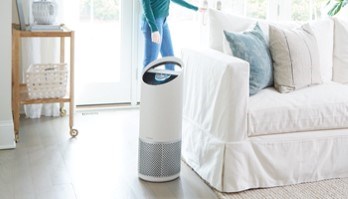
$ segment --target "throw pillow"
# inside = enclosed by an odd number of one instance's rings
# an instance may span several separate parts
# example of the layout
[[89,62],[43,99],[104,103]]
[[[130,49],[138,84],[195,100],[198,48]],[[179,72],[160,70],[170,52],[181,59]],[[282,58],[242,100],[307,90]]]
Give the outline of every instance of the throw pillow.
[[329,18],[324,18],[326,19],[314,20],[310,22],[309,23],[310,27],[312,30],[317,41],[318,47],[320,66],[321,64],[320,72],[321,70],[321,78],[323,82],[328,82],[332,81],[333,75],[333,56],[334,30],[334,22],[333,20]]
[[270,25],[269,38],[270,36],[270,51],[273,59],[274,77],[274,85],[277,90],[282,93],[285,93],[316,84],[320,84],[322,82],[321,78],[319,56],[318,48],[316,39],[308,23],[302,26],[295,29],[280,28],[275,26]]
[[348,83],[348,30],[348,21],[337,18],[335,18],[334,21],[335,25],[334,26],[335,32],[334,43],[333,64],[333,80],[337,82],[344,83]]
[[273,84],[272,63],[269,50],[262,31],[257,22],[253,29],[241,33],[224,31],[225,36],[227,41],[229,42],[229,46],[232,52],[233,56],[237,57],[249,62],[250,66],[249,89],[249,94],[252,95],[256,94],[260,90]]

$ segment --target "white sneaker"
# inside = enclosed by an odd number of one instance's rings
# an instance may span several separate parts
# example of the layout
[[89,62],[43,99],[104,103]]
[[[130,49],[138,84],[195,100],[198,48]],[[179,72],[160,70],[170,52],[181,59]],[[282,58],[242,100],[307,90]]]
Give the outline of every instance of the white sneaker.
[[164,81],[170,78],[172,76],[168,74],[156,73],[155,76],[155,80],[157,81],[161,81],[159,82]]

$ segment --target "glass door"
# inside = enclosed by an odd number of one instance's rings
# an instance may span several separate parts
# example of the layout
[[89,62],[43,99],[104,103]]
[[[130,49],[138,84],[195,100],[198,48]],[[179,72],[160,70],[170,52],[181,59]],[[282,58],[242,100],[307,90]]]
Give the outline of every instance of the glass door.
[[[184,48],[194,48],[201,47],[203,42],[201,36],[202,30],[200,29],[202,24],[205,23],[202,21],[207,19],[203,19],[202,13],[198,13],[178,5],[174,3],[170,3],[170,14],[168,20],[170,30],[171,34],[174,51],[174,56],[181,57],[181,50]],[[198,0],[184,0],[194,5],[199,6],[201,2]]]
[[132,15],[133,11],[132,7],[133,1],[127,0],[79,0],[79,9],[78,19],[75,25],[76,29],[76,73],[75,77],[76,91],[76,105],[83,105],[106,104],[125,103],[130,103],[131,99],[131,65],[133,16]]

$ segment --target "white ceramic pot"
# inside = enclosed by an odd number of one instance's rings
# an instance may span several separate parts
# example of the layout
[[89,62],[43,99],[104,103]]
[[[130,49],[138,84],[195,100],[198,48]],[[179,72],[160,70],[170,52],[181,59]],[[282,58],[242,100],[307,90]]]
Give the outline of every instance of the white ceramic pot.
[[50,1],[42,0],[41,1],[37,1],[33,2],[32,7],[32,13],[34,18],[34,22],[37,24],[42,25],[50,25],[54,23],[56,19],[57,15],[57,5],[54,1]]

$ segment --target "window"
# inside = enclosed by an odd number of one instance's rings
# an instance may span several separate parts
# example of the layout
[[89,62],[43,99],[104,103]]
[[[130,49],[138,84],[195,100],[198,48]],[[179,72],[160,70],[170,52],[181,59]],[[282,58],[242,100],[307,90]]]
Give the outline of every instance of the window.
[[246,7],[246,16],[256,18],[262,19],[266,19],[267,18],[268,4],[268,0],[247,0]]
[[328,0],[313,0],[314,3],[313,8],[313,14],[314,18],[312,17],[314,19],[322,18],[323,16],[327,16],[327,9],[325,9],[325,8],[327,1]]
[[322,17],[322,12],[326,2],[328,1],[326,0],[292,0],[291,8],[292,14],[291,19],[297,21],[305,21],[313,19],[317,19]]
[[[229,12],[238,15],[246,16],[260,19],[281,20],[288,20],[305,21],[307,20],[321,18],[323,14],[321,14],[327,0],[221,0],[222,6],[222,10],[225,12]],[[172,3],[170,10],[169,22],[170,26],[171,34],[176,55],[179,55],[182,48],[189,47],[199,46],[206,43],[205,31],[207,31],[203,25],[207,23],[207,13],[205,14],[197,13]],[[195,5],[202,5],[204,0],[186,0],[186,1]],[[215,8],[217,0],[208,0],[208,4],[210,8]]]
[[[222,7],[224,11],[233,13],[239,15],[244,15],[249,17],[265,19],[267,18],[268,2],[268,0],[247,0],[243,1],[237,0],[222,0]],[[216,2],[211,0],[210,3],[210,7],[215,7],[214,3]]]
[[[224,11],[233,13],[239,15],[262,19],[281,20],[288,20],[303,21],[320,18],[323,16],[323,9],[327,1],[328,0],[246,0],[242,1],[238,0],[222,0],[222,7]],[[212,6],[216,0],[209,0],[210,4],[210,8],[215,6]]]
[[310,10],[310,0],[292,0],[291,7],[291,16],[292,20],[298,21],[302,21],[309,20],[310,18],[311,13]]
[[108,21],[112,21],[119,20],[120,12],[120,1],[118,0],[80,0],[80,20],[83,21],[88,20],[93,21],[91,20]]
[[[182,48],[198,46],[200,41],[200,18],[199,20],[200,13],[198,13],[178,5],[174,3],[171,3],[170,12],[169,19],[168,17],[169,24],[175,55],[179,56]],[[200,0],[185,0],[193,5],[200,6]]]
[[[237,15],[245,15],[245,1],[235,0],[222,0],[222,7],[223,11],[224,11],[236,14]],[[211,6],[209,7],[213,7],[215,6]]]
[[128,103],[131,101],[132,61],[132,56],[133,6],[132,1],[128,0],[79,0],[75,1],[69,1],[69,6],[73,5],[77,8],[74,12],[74,17],[69,19],[69,21],[76,21],[74,28],[76,32],[76,104],[81,105],[100,104]]

